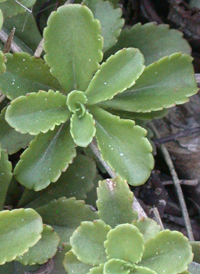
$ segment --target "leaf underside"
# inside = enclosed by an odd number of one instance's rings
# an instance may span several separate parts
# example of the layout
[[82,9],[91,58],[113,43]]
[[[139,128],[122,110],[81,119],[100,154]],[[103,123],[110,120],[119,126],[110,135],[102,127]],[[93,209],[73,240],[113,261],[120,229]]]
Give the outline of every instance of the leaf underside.
[[75,5],[70,4],[60,7],[56,12],[52,12],[48,20],[47,27],[44,31],[44,48],[46,52],[44,58],[51,69],[51,73],[59,80],[66,93],[68,93],[73,90],[78,90],[85,91],[92,76],[97,69],[102,58],[102,45],[101,28],[99,22],[95,20],[92,13],[86,6],[73,4]]
[[146,132],[142,127],[136,126],[134,122],[129,120],[123,120],[116,116],[114,116],[104,110],[100,108],[94,107],[90,107],[90,111],[96,121],[96,137],[99,149],[103,158],[110,166],[113,170],[130,184],[133,185],[139,185],[144,183],[149,177],[154,164],[153,157],[151,153],[152,149],[149,141],[145,138]]
[[20,160],[17,164],[14,170],[14,173],[16,180],[29,189],[34,189],[36,192],[45,188],[52,182],[56,182],[60,176],[62,172],[66,170],[68,166],[72,161],[76,154],[75,145],[71,137],[69,129],[69,123],[67,123],[55,128],[53,131],[50,131],[45,134],[41,133],[32,141],[27,149],[23,153],[20,158]]
[[116,96],[111,100],[106,102],[102,102],[101,105],[103,107],[116,109],[128,111],[133,112],[148,112],[162,110],[163,108],[167,108],[187,102],[189,97],[195,94],[198,90],[196,80],[194,75],[194,71],[191,57],[187,55],[179,53],[176,53],[168,57],[165,57],[147,67],[144,72],[136,82],[136,84],[129,89],[122,93]]

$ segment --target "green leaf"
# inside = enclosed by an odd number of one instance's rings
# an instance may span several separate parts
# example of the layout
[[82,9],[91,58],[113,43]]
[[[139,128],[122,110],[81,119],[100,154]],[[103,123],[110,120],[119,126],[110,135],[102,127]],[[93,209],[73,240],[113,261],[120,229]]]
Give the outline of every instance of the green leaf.
[[163,270],[165,274],[171,274],[180,273],[186,270],[188,265],[193,259],[192,249],[187,238],[183,236],[180,232],[174,231],[165,230],[158,233],[155,237],[148,241],[145,245],[145,251],[142,260],[139,265],[147,267],[153,270],[158,274],[163,274]]
[[115,97],[110,101],[104,102],[100,104],[104,107],[134,112],[148,112],[160,110],[174,106],[176,104],[178,105],[183,103],[188,102],[188,97],[194,95],[198,90],[193,68],[192,61],[191,57],[187,55],[179,53],[176,53],[168,57],[165,57],[161,59],[153,64],[149,65],[133,87]]
[[103,63],[91,81],[85,93],[88,99],[87,105],[91,105],[114,98],[113,96],[124,91],[125,90],[135,84],[135,82],[139,77],[142,73],[144,69],[144,60],[143,56],[138,49],[129,48],[125,49],[119,51],[114,55],[109,58],[105,63]]
[[2,210],[4,206],[6,196],[9,185],[12,178],[12,165],[10,161],[8,160],[8,156],[6,150],[2,150],[0,149],[0,185],[0,210]]
[[104,265],[102,264],[99,265],[101,266],[91,268],[89,272],[87,273],[90,274],[104,274],[103,269]]
[[191,247],[192,245],[192,250],[194,254],[194,258],[193,260],[198,263],[200,264],[200,241],[190,241]]
[[[9,17],[17,15],[19,13],[25,12],[27,10],[22,6],[28,7],[28,8],[33,6],[35,4],[36,0],[18,0],[18,2],[17,2],[14,0],[7,0],[6,2],[0,3],[0,9],[2,10],[4,17]],[[22,5],[19,4],[21,3]]]
[[149,177],[154,164],[153,157],[151,153],[152,149],[149,141],[145,137],[147,131],[137,125],[136,127],[134,122],[129,120],[123,120],[116,116],[114,116],[100,108],[94,107],[90,107],[90,110],[96,122],[96,136],[99,148],[102,156],[105,161],[109,164],[111,168],[131,185],[139,185],[144,183]]
[[130,112],[122,110],[118,110],[108,109],[108,111],[114,115],[119,116],[122,118],[133,120],[149,120],[158,119],[162,118],[168,114],[168,109],[163,109],[158,111],[144,112],[146,113],[138,112]]
[[68,274],[88,274],[89,270],[93,267],[91,265],[85,264],[79,260],[77,258],[72,251],[68,251],[70,252],[66,253],[63,263],[64,267]]
[[83,4],[87,5],[89,9],[93,12],[94,16],[94,18],[99,20],[101,24],[102,31],[102,35],[104,40],[103,51],[104,52],[106,51],[117,43],[117,39],[119,36],[121,32],[121,30],[124,24],[124,19],[121,18],[122,14],[122,12],[121,8],[116,8],[115,10],[113,6],[110,2],[112,1],[108,1],[98,0],[99,1],[93,0],[87,0],[83,1]]
[[[32,7],[35,4],[36,0],[18,0],[19,3],[18,3],[14,0],[7,0],[6,2],[0,3],[0,9],[2,10],[4,18],[5,17],[9,17],[17,15],[19,13],[25,12],[26,10],[23,6],[27,7],[28,8]],[[22,5],[19,4],[21,3]]]
[[74,90],[74,89],[84,91],[87,87],[94,72],[98,69],[99,65],[98,63],[102,60],[102,54],[101,50],[103,45],[101,35],[101,29],[99,21],[95,20],[91,11],[86,6],[73,4],[73,5],[69,4],[61,7],[55,12],[51,13],[50,18],[49,16],[47,27],[44,32],[44,48],[47,54],[44,57],[51,69],[51,73],[59,80],[63,88],[67,92]]
[[72,115],[70,121],[70,131],[74,141],[77,145],[82,147],[86,147],[91,143],[94,136],[96,132],[95,125],[95,121],[93,120],[93,116],[86,111],[83,116],[79,118],[77,112]]
[[6,18],[3,25],[4,29],[5,32],[6,30],[6,33],[10,33],[14,26],[15,28],[15,35],[13,40],[21,47],[23,51],[26,51],[33,55],[36,49],[42,38],[42,37],[38,29],[33,13],[27,12],[25,12],[9,18]]
[[59,91],[54,92],[53,90],[49,90],[49,92],[41,91],[41,90],[37,93],[32,93],[20,97],[12,101],[10,105],[7,109],[5,117],[6,121],[14,128],[22,134],[29,133],[33,135],[37,135],[41,132],[45,133],[50,130],[54,130],[55,126],[65,122],[70,118],[70,113],[66,105],[66,96],[62,95]]
[[97,212],[94,212],[89,205],[85,205],[85,201],[77,201],[74,197],[67,199],[65,197],[59,198],[61,199],[51,201],[51,202],[43,206],[36,209],[42,217],[44,222],[53,226],[53,227],[60,237],[61,239],[61,243],[65,242],[69,242],[69,239],[72,234],[80,224],[83,221],[92,221],[99,218]]
[[87,264],[91,264],[94,266],[107,261],[106,256],[104,245],[104,242],[106,239],[107,234],[111,228],[102,221],[101,220],[97,220],[92,223],[93,222],[82,222],[80,226],[75,231],[70,239],[70,245],[71,243],[73,253],[77,256],[78,260],[79,260]]
[[3,14],[1,10],[0,11],[0,29],[1,29],[3,25],[3,21],[4,17],[3,19]]
[[60,239],[57,234],[53,229],[52,227],[44,225],[44,227],[42,233],[42,238],[38,241],[36,245],[29,249],[29,251],[22,255],[15,259],[24,265],[44,264],[45,263],[56,254],[58,245],[60,240]]
[[107,258],[110,259],[118,259],[126,261],[132,263],[136,263],[140,261],[142,257],[144,250],[144,240],[142,235],[136,227],[130,224],[120,224],[115,228],[109,231],[108,235],[107,236],[107,240],[104,244],[104,245],[106,249]]
[[6,122],[5,117],[6,108],[4,108],[1,113],[0,116],[0,125],[1,123],[0,132],[0,141],[2,145],[2,148],[6,149],[8,153],[9,154],[13,154],[17,152],[22,148],[26,148],[30,142],[33,138],[34,137],[28,134],[22,134],[13,129],[10,125]]
[[87,193],[87,198],[85,200],[86,203],[94,207],[95,208],[96,208],[97,194],[97,190],[98,184],[100,180],[104,180],[103,179],[101,175],[97,173],[95,178],[93,182],[93,186],[91,190]]
[[126,261],[121,260],[117,259],[112,259],[110,260],[109,261],[105,263],[104,268],[104,272],[102,273],[107,274],[129,274],[132,267],[134,266]]
[[7,60],[6,65],[6,73],[0,75],[0,86],[1,92],[7,96],[8,98],[12,100],[22,95],[26,95],[27,93],[38,92],[38,90],[43,90],[47,91],[50,89],[61,90],[61,87],[57,80],[51,75],[49,71],[49,67],[45,64],[43,60],[38,58],[32,57],[28,54],[23,52],[24,53],[17,53],[11,54],[9,53],[5,55]]
[[[0,78],[2,74],[6,72],[6,68],[7,69],[5,64],[6,60],[6,59],[2,51],[0,51]],[[2,91],[1,89],[1,93],[4,93]]]
[[156,236],[161,230],[161,227],[153,220],[149,218],[144,218],[146,219],[141,219],[137,221],[135,221],[134,220],[133,225],[136,226],[139,230],[141,234],[142,232],[144,239],[145,244],[147,242],[152,238]]
[[45,134],[41,133],[31,142],[28,148],[24,151],[20,157],[20,160],[17,164],[14,170],[14,173],[16,180],[29,189],[33,189],[36,191],[46,188],[51,182],[56,182],[60,176],[62,172],[66,170],[68,166],[72,161],[76,154],[75,145],[71,137],[69,130],[69,123],[67,123],[55,128],[54,131],[50,131]]
[[50,202],[51,200],[56,199],[63,197],[69,198],[73,196],[77,199],[82,199],[83,201],[86,197],[86,193],[91,190],[96,174],[96,166],[94,161],[90,158],[84,155],[78,155],[73,161],[73,163],[69,165],[68,169],[64,172],[62,174],[56,183],[57,184],[50,184],[46,189],[42,191],[36,192],[32,190],[25,189],[21,199],[19,202],[18,207],[20,207],[28,205],[28,207],[35,208],[40,207]]
[[104,222],[112,227],[114,227],[120,224],[127,223],[131,223],[134,218],[134,214],[132,206],[133,202],[133,194],[130,190],[127,183],[119,177],[115,179],[109,179],[99,182],[99,186],[97,190],[98,199],[97,204],[100,219],[104,221]]
[[141,267],[135,266],[134,270],[130,273],[133,274],[157,274],[155,271],[151,270],[150,269],[145,267]]
[[176,52],[181,52],[187,54],[191,54],[191,49],[189,44],[187,40],[183,39],[183,33],[177,30],[169,29],[169,25],[163,24],[158,25],[152,22],[142,25],[139,23],[137,24],[128,29],[128,28],[124,29],[121,34],[116,45],[111,49],[111,53],[109,52],[106,54],[109,56],[120,49],[127,47],[132,47],[137,48],[141,51],[145,58],[145,64],[148,65],[158,60],[163,57],[170,55]]
[[42,220],[40,216],[32,209],[17,209],[10,211],[0,211],[0,233],[1,237],[0,246],[0,265],[13,260],[17,257],[27,252],[29,248],[33,246],[38,242],[41,237],[41,235],[43,228]]

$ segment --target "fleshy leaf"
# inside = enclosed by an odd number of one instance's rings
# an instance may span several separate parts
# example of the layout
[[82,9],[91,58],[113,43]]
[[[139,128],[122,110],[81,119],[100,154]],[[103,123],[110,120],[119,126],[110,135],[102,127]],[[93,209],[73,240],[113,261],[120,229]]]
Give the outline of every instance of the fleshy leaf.
[[54,131],[50,131],[45,134],[41,133],[31,142],[29,146],[22,154],[19,161],[14,169],[14,173],[16,180],[29,189],[33,189],[36,191],[46,188],[51,182],[56,182],[60,176],[62,172],[66,170],[68,166],[72,161],[76,154],[75,145],[71,137],[69,129],[69,123],[67,123],[55,128]]
[[117,116],[120,116],[122,118],[134,120],[138,119],[141,120],[149,120],[158,119],[162,118],[168,114],[168,109],[163,109],[158,111],[144,112],[145,113],[139,112],[130,112],[122,110],[118,110],[108,109],[109,112]]
[[114,171],[124,179],[127,180],[130,185],[139,185],[144,183],[149,177],[154,164],[153,157],[151,153],[152,149],[149,141],[145,137],[147,131],[140,127],[135,125],[134,121],[127,120],[123,120],[116,116],[114,116],[104,110],[100,108],[94,107],[90,107],[90,112],[92,113],[96,123],[96,136],[99,148],[101,152],[102,157],[110,166]]
[[58,245],[60,240],[60,239],[55,231],[49,226],[44,225],[44,227],[42,233],[42,238],[38,241],[36,245],[29,249],[29,251],[24,254],[23,255],[16,258],[16,260],[25,265],[29,264],[30,265],[39,264],[43,264],[45,263],[56,254]]
[[[23,7],[23,6],[30,7],[34,5],[36,1],[37,0],[18,0],[19,3],[18,3],[14,0],[8,0],[5,2],[0,3],[0,9],[2,10],[4,17],[9,17],[17,15],[19,13],[25,12],[27,10]],[[21,7],[20,2],[23,5]]]
[[93,119],[92,115],[90,114],[86,111],[83,116],[79,118],[77,112],[72,115],[70,121],[70,131],[74,141],[77,145],[82,147],[86,147],[91,143],[94,136],[96,132],[95,126],[95,122]]
[[5,117],[6,121],[14,128],[21,133],[28,133],[32,135],[36,135],[41,132],[45,133],[50,130],[54,130],[55,126],[67,121],[71,115],[66,105],[66,96],[62,95],[59,91],[55,92],[52,90],[48,91],[50,92],[40,91],[37,93],[32,93],[20,97],[12,101],[10,105],[7,109]]
[[[101,28],[98,20],[95,20],[91,11],[85,6],[76,4],[72,5],[71,4],[60,7],[56,12],[52,12],[48,20],[47,27],[44,32],[44,48],[47,54],[44,57],[51,69],[51,73],[59,80],[64,90],[67,92],[74,90],[79,90],[84,91],[87,87],[93,74],[99,68],[99,63],[102,59],[102,51],[101,53],[102,45]],[[81,44],[81,50],[79,49]]]
[[75,231],[70,239],[70,245],[71,243],[73,253],[76,255],[79,260],[87,264],[98,265],[98,264],[106,262],[106,255],[104,246],[104,242],[106,239],[107,234],[110,230],[110,226],[106,225],[103,221],[99,220],[97,220],[92,223],[93,222],[82,222],[80,226]]
[[51,202],[43,206],[36,209],[42,217],[44,222],[53,226],[53,227],[60,237],[61,239],[61,243],[65,242],[69,242],[69,239],[72,234],[80,224],[83,221],[92,221],[99,218],[97,212],[94,212],[89,205],[85,205],[84,201],[77,201],[74,197],[67,199],[65,197],[59,198],[61,199],[51,201]]
[[139,265],[147,267],[153,270],[158,274],[163,274],[163,272],[166,274],[171,274],[180,273],[186,270],[188,265],[193,259],[192,249],[187,238],[183,236],[180,232],[174,231],[165,230],[158,233],[155,237],[148,241],[145,245],[145,249],[142,260]]
[[135,266],[134,270],[130,273],[133,274],[158,274],[154,271],[149,269],[150,268],[143,267]]
[[6,196],[9,184],[12,178],[12,165],[10,161],[8,160],[8,156],[6,150],[1,150],[0,148],[0,210],[2,210],[4,206]]
[[87,105],[91,105],[114,98],[113,96],[124,91],[132,86],[142,73],[144,69],[144,60],[143,56],[138,49],[129,48],[125,49],[119,51],[114,55],[109,58],[105,63],[103,63],[91,81],[85,93],[88,99]]
[[79,260],[77,258],[72,251],[68,251],[70,252],[66,253],[63,263],[64,267],[68,274],[88,274],[89,270],[93,267],[91,266],[93,265],[85,264]]
[[[111,54],[121,49],[125,47],[131,47],[138,48],[143,54],[145,58],[145,64],[148,65],[158,60],[163,57],[170,55],[176,52],[181,52],[187,54],[191,54],[191,49],[189,44],[187,40],[183,39],[183,33],[177,30],[169,29],[169,25],[162,24],[158,25],[153,22],[142,25],[139,23],[128,29],[127,28],[122,31],[117,43],[111,50]],[[108,57],[110,54],[110,52],[108,52]]]
[[146,219],[141,219],[137,221],[133,222],[133,226],[134,224],[140,231],[141,234],[142,232],[144,239],[145,244],[147,242],[152,238],[156,236],[161,230],[161,227],[153,220],[149,218],[144,218]]
[[115,228],[109,231],[109,232],[107,236],[107,240],[104,244],[104,245],[106,249],[107,258],[110,259],[118,259],[126,261],[130,263],[136,263],[140,261],[142,257],[144,250],[144,240],[142,235],[136,227],[130,224],[120,224]]
[[126,261],[121,260],[117,259],[112,259],[105,263],[104,268],[104,274],[129,274],[131,269],[133,268],[133,265],[129,263]]
[[117,225],[125,223],[131,223],[134,218],[134,214],[132,206],[133,202],[133,194],[130,190],[127,183],[119,177],[115,179],[108,179],[100,182],[97,191],[98,196],[97,205],[100,219],[104,221],[104,222],[112,227],[114,227]]
[[121,32],[121,30],[124,24],[124,19],[121,18],[122,14],[122,12],[121,8],[118,8],[114,9],[112,4],[110,2],[112,1],[108,1],[98,0],[99,1],[93,0],[87,0],[83,1],[83,4],[86,4],[93,13],[94,14],[94,18],[99,20],[101,24],[102,32],[103,40],[104,38],[103,52],[107,51],[110,48],[115,45],[119,36]]
[[38,58],[32,57],[28,54],[23,52],[24,53],[17,53],[11,54],[9,53],[5,55],[7,60],[6,65],[6,73],[0,75],[0,84],[1,92],[7,96],[8,98],[12,100],[20,96],[25,95],[28,93],[37,92],[39,90],[43,90],[47,91],[51,89],[61,90],[61,87],[56,79],[51,75],[49,71],[49,67],[45,64],[43,60]]
[[0,211],[0,232],[1,236],[0,247],[0,265],[4,264],[5,262],[9,262],[15,259],[16,257],[21,255],[28,251],[29,248],[33,246],[38,242],[41,237],[41,235],[43,228],[42,220],[38,213],[37,213],[32,209],[17,209],[10,211]]
[[192,58],[186,54],[176,53],[168,57],[165,57],[147,67],[134,86],[122,93],[113,98],[111,101],[100,103],[103,107],[116,109],[134,112],[148,112],[160,110],[174,106],[176,104],[178,105],[187,102],[189,97],[195,94],[198,90],[193,68],[192,63]]
[[190,243],[192,247],[192,250],[194,254],[194,261],[200,264],[200,241],[191,241]]
[[0,116],[0,125],[1,123],[0,132],[0,141],[2,145],[2,148],[6,149],[8,153],[9,154],[13,154],[20,150],[22,148],[23,148],[27,147],[30,142],[33,138],[34,137],[28,134],[22,134],[18,132],[14,129],[6,122],[5,117],[6,108],[4,108],[1,113]]
[[[2,51],[0,51],[0,78],[1,76],[1,75],[5,73],[6,71],[6,67],[5,63],[6,59]],[[1,89],[1,93],[4,93],[2,91]],[[1,9],[0,11],[1,13]]]
[[91,190],[96,174],[96,166],[94,161],[90,158],[84,155],[78,155],[73,161],[73,163],[69,165],[68,169],[64,172],[62,174],[56,183],[57,184],[50,184],[45,190],[38,192],[31,190],[25,189],[21,199],[17,207],[21,207],[27,205],[28,207],[35,208],[40,207],[50,202],[51,200],[56,199],[63,197],[69,198],[73,196],[77,199],[82,199],[83,201],[86,197],[86,193]]
[[99,264],[101,265],[96,267],[91,268],[89,272],[87,273],[90,274],[104,274],[103,269],[104,265],[103,264]]
[[3,14],[1,10],[0,11],[0,30],[2,28],[3,24]]

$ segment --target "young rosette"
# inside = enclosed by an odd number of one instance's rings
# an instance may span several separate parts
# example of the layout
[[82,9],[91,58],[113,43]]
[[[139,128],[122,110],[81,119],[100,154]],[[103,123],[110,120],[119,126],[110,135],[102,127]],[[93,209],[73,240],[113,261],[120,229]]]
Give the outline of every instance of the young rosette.
[[156,235],[152,234],[148,241],[145,241],[142,229],[145,232],[146,225],[144,220],[139,222],[143,222],[143,224],[139,224],[140,230],[134,224],[121,224],[112,229],[101,220],[97,220],[93,222],[82,222],[70,239],[70,243],[72,247],[70,251],[66,253],[63,264],[66,270],[69,274],[75,273],[96,274],[164,274],[177,274],[186,271],[189,263],[191,263],[193,256],[191,248],[188,239],[179,232],[166,230],[157,232]]
[[[105,62],[100,65],[103,57],[103,42],[100,22],[94,16],[90,9],[84,5],[70,4],[61,7],[50,15],[44,34],[45,63],[26,54],[22,53],[7,56],[7,72],[1,76],[1,91],[13,100],[6,111],[5,118],[11,127],[23,134],[37,135],[22,155],[14,170],[14,176],[23,186],[37,191],[45,188],[52,182],[56,182],[63,171],[65,171],[76,155],[75,146],[87,147],[95,137],[102,157],[114,171],[132,185],[141,185],[147,180],[154,165],[151,146],[146,136],[146,130],[136,125],[133,120],[123,119],[112,114],[116,111],[124,118],[124,112],[149,112],[173,106],[176,103],[180,104],[186,102],[190,96],[197,92],[190,56],[175,54],[145,68],[143,56],[139,50],[134,48],[124,48],[109,57]],[[173,85],[168,84],[173,80]],[[17,60],[17,64],[13,60]]]

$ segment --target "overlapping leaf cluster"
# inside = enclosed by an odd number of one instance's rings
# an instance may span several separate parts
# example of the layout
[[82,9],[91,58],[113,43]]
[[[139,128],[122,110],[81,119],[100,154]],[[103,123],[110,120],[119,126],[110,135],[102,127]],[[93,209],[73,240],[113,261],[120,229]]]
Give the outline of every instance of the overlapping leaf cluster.
[[[191,247],[187,238],[177,231],[161,230],[159,226],[152,219],[148,219],[133,220],[133,210],[131,207],[131,193],[128,189],[126,183],[119,178],[115,180],[108,180],[101,182],[98,191],[98,199],[97,203],[100,219],[93,222],[82,222],[70,238],[71,250],[65,254],[64,265],[69,274],[73,273],[106,274],[112,273],[115,274],[160,274],[190,273],[186,271],[189,263],[191,263],[193,256]],[[126,208],[126,215],[122,215],[124,205]]]
[[[188,97],[197,92],[197,88],[190,57],[184,54],[178,53],[173,54],[145,67],[143,55],[136,47],[141,48],[148,64],[166,55],[165,46],[156,56],[156,51],[151,48],[148,35],[142,44],[139,37],[151,31],[156,38],[161,33],[166,33],[169,37],[180,36],[178,32],[170,32],[165,26],[159,27],[148,23],[145,28],[138,24],[128,31],[123,31],[119,38],[124,21],[121,17],[121,9],[113,7],[111,3],[101,0],[97,1],[90,0],[81,5],[77,4],[63,6],[50,15],[44,34],[45,63],[40,59],[36,59],[25,53],[12,54],[6,54],[6,61],[7,72],[1,75],[1,91],[12,101],[7,110],[3,110],[1,117],[4,128],[0,140],[4,147],[12,153],[27,145],[33,137],[30,136],[37,135],[22,155],[14,170],[14,175],[18,182],[26,187],[37,191],[45,188],[52,182],[56,182],[63,171],[65,171],[76,155],[76,146],[87,147],[95,136],[102,157],[110,166],[115,171],[132,185],[138,185],[144,183],[149,176],[153,165],[152,148],[146,137],[146,130],[135,124],[133,118],[144,115],[152,117],[164,114],[166,109],[176,104],[181,104],[188,101]],[[10,147],[4,137],[10,129],[15,137],[15,143],[18,139],[19,146]],[[190,49],[181,37],[176,48],[188,53]],[[100,65],[105,51],[108,59]],[[151,54],[149,56],[144,45],[149,45]],[[171,47],[167,53],[173,53],[175,49]]]

